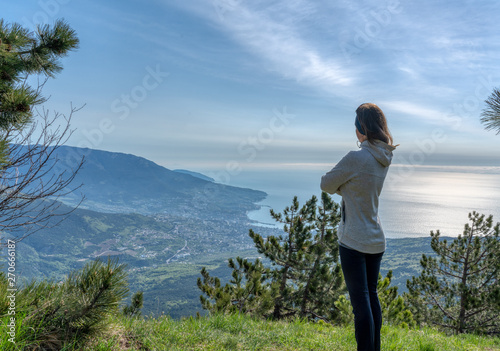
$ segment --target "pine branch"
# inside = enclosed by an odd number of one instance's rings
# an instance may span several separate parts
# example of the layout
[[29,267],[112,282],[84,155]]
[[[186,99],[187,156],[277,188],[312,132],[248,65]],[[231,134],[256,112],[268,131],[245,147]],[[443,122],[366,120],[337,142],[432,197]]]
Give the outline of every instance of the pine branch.
[[[480,290],[482,290],[492,279],[496,277],[497,273],[496,272],[492,272],[485,280],[478,288]],[[500,282],[496,281],[497,284]]]
[[485,130],[492,130],[497,129],[497,135],[500,134],[500,92],[498,89],[494,89],[491,95],[485,101],[487,106],[481,114],[481,121],[485,126]]
[[492,307],[488,306],[485,306],[481,309],[479,309],[473,312],[467,314],[464,316],[468,319],[478,314],[479,313],[489,310]]
[[474,262],[474,265],[478,265],[481,261],[482,262],[485,256],[488,252],[486,249],[481,252],[481,253]]
[[[498,319],[498,315],[493,315],[487,319],[483,321],[478,321],[479,324],[477,325],[483,328],[494,327],[498,327],[498,324],[487,324],[494,320],[495,321],[499,320]],[[466,329],[472,330],[476,330],[477,328],[477,326],[473,326]]]
[[452,273],[448,271],[446,271],[440,268],[441,267],[436,267],[437,271],[443,274],[444,275],[452,277],[458,279],[462,279],[462,276],[459,276]]
[[434,304],[433,305],[439,308],[443,314],[451,320],[455,321],[456,319],[443,308],[435,296],[430,292],[428,292],[434,302]]

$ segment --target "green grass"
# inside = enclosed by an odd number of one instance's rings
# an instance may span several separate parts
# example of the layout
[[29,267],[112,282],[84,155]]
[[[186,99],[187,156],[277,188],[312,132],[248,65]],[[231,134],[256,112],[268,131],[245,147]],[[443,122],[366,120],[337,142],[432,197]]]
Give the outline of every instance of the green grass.
[[[301,320],[286,321],[269,321],[256,319],[243,315],[217,315],[206,317],[177,320],[164,316],[158,318],[130,319],[117,314],[107,320],[99,335],[83,343],[70,341],[62,345],[60,341],[54,340],[54,350],[75,351],[75,350],[100,351],[138,350],[165,351],[211,350],[215,351],[228,350],[267,350],[271,351],[286,350],[316,350],[355,351],[356,347],[353,326],[344,327],[332,326],[325,323],[314,323]],[[500,338],[471,335],[448,336],[430,328],[409,330],[386,325],[382,330],[382,351],[489,351],[500,350]],[[22,317],[16,324],[16,345],[10,343],[4,329],[0,337],[0,350],[38,350],[32,336],[22,326]],[[40,336],[46,340],[50,336]]]
[[[288,322],[259,320],[240,315],[225,316],[217,315],[209,317],[175,320],[165,316],[154,319],[128,319],[117,315],[109,320],[101,335],[87,342],[84,346],[76,347],[69,345],[62,350],[116,351],[121,350],[153,350],[164,351],[211,350],[215,351],[230,350],[323,350],[350,351],[356,350],[353,327],[335,327],[322,323],[315,323],[298,320]],[[466,351],[487,351],[500,350],[500,338],[484,337],[473,335],[448,336],[430,328],[410,330],[385,325],[382,330],[382,350],[387,351]]]

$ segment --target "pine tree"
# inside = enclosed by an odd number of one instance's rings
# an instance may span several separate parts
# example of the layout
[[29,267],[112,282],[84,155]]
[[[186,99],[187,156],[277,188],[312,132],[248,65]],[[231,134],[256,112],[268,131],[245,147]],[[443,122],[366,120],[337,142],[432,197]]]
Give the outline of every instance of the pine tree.
[[275,220],[283,224],[284,235],[263,237],[250,229],[249,236],[253,239],[258,252],[262,253],[271,263],[267,269],[259,259],[254,262],[237,258],[236,262],[229,260],[229,267],[233,269],[231,282],[223,286],[217,277],[211,277],[205,268],[201,270],[202,278],[198,278],[198,286],[207,297],[200,296],[202,307],[210,311],[240,312],[279,319],[295,316],[331,321],[335,318],[337,311],[334,302],[345,289],[339,263],[336,228],[340,220],[339,206],[333,202],[328,194],[323,193],[321,207],[316,205],[317,199],[314,195],[304,206],[300,207],[297,198],[293,199],[292,206],[288,207],[280,214],[271,209],[271,214]]
[[430,308],[430,312],[424,312],[431,323],[452,331],[458,333],[474,332],[496,334],[500,333],[500,282],[500,240],[499,235],[500,223],[494,225],[492,216],[486,217],[473,211],[469,216],[470,223],[465,224],[463,234],[459,236],[450,243],[445,239],[440,240],[440,231],[431,231],[431,246],[436,255],[435,257],[423,255],[421,261],[422,271],[420,276],[407,281],[407,286],[409,291],[408,298],[415,308],[414,312],[423,305]]
[[[81,269],[70,273],[65,281],[58,283],[46,280],[38,282],[34,281],[19,288],[16,294],[16,317],[22,325],[24,332],[21,340],[30,349],[50,350],[61,349],[65,342],[78,340],[82,341],[86,338],[95,334],[101,327],[108,316],[119,311],[119,304],[128,291],[125,266],[120,264],[115,260],[109,259],[105,262],[98,260],[90,262]],[[10,317],[7,308],[9,301],[6,294],[0,296],[0,317]],[[6,291],[9,283],[5,275],[0,274],[0,292]]]
[[268,313],[272,306],[272,302],[270,296],[272,290],[268,281],[270,270],[264,267],[261,260],[257,259],[253,262],[249,260],[237,257],[236,261],[230,258],[227,265],[232,269],[232,278],[229,283],[222,286],[219,278],[211,276],[204,266],[201,271],[202,278],[198,278],[197,284],[199,288],[207,297],[201,295],[200,300],[203,308],[213,313],[219,312],[226,313],[238,312],[261,316]]
[[283,223],[283,230],[287,235],[269,236],[265,239],[251,229],[248,235],[252,238],[259,253],[263,254],[270,260],[273,267],[273,279],[277,286],[278,293],[273,296],[274,300],[273,318],[278,319],[296,314],[299,303],[300,295],[297,288],[303,283],[303,271],[307,268],[311,258],[311,240],[312,234],[305,222],[311,217],[312,207],[316,201],[315,196],[301,208],[296,195],[292,202],[292,206],[287,206],[282,213],[277,213],[271,209],[271,216],[278,222]]
[[379,275],[378,285],[377,288],[383,316],[383,321],[392,325],[396,325],[404,327],[415,327],[416,323],[414,319],[413,314],[403,296],[399,295],[397,286],[390,286],[392,280],[393,274],[392,270],[389,270],[385,278],[382,279],[382,275]]
[[35,34],[16,23],[9,25],[0,20],[0,129],[4,134],[12,129],[21,129],[31,122],[33,117],[33,108],[47,100],[41,95],[41,86],[34,88],[27,85],[26,80],[28,76],[42,74],[48,77],[53,77],[62,70],[59,59],[78,47],[79,41],[73,29],[64,21],[59,20],[52,26],[46,25],[37,27]]
[[301,297],[300,312],[301,316],[312,316],[316,318],[325,318],[329,320],[335,319],[338,311],[336,309],[334,303],[344,291],[343,286],[343,278],[339,258],[338,242],[336,232],[337,227],[340,220],[339,211],[339,205],[335,203],[327,193],[323,192],[321,196],[321,205],[316,209],[316,202],[314,197],[306,206],[309,215],[308,220],[309,226],[308,228],[314,235],[313,241],[310,247],[309,262],[308,267],[305,268],[302,280],[305,282],[303,289],[299,294]]
[[[42,89],[47,79],[52,78],[63,69],[59,59],[78,47],[79,41],[73,29],[61,19],[52,26],[46,25],[38,26],[34,33],[16,23],[9,25],[0,19],[0,230],[9,231],[17,242],[48,223],[49,219],[53,218],[59,205],[53,201],[42,201],[48,199],[56,200],[68,191],[71,182],[81,166],[81,162],[72,170],[67,169],[51,177],[47,176],[57,169],[57,160],[54,153],[59,146],[65,142],[71,133],[69,126],[72,114],[79,109],[72,108],[68,117],[55,112],[53,117],[49,117],[49,111],[39,106],[47,100],[42,94]],[[34,77],[42,80],[37,86],[31,86]],[[64,213],[58,212],[58,216],[64,217]]]
[[494,89],[492,93],[485,101],[487,107],[482,111],[481,116],[481,121],[485,126],[485,130],[497,130],[496,134],[500,134],[500,90]]
[[126,316],[131,317],[139,317],[141,314],[141,310],[143,306],[143,291],[137,291],[131,298],[131,304],[123,307],[122,309],[122,313]]

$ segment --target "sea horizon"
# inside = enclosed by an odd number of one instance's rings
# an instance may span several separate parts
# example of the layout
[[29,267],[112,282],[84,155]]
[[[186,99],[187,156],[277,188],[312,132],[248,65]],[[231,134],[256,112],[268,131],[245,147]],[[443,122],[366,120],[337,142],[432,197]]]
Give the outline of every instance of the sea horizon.
[[[391,166],[380,197],[379,216],[387,238],[428,237],[431,231],[440,230],[441,235],[454,237],[462,233],[470,212],[475,211],[487,216],[491,214],[495,223],[500,221],[500,166],[413,166],[397,165]],[[296,195],[301,206],[314,195],[319,199],[321,195],[319,185],[321,177],[329,168],[315,166],[298,169],[290,167],[255,170],[246,170],[231,179],[228,185],[245,187],[266,192],[269,196],[257,203],[262,208],[248,213],[248,218],[263,226],[283,227],[272,219],[269,213],[270,208],[280,213],[286,206],[291,206],[292,198]],[[341,196],[332,195],[333,201],[340,202]]]

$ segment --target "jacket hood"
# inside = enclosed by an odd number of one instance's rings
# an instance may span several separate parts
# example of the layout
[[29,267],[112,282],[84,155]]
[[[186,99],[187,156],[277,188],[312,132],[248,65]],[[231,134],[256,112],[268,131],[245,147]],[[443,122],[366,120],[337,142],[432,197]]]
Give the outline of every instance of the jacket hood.
[[361,143],[361,148],[366,150],[371,153],[376,160],[381,164],[386,167],[390,165],[392,161],[393,154],[392,153],[396,148],[396,147],[379,140],[376,140],[372,143],[366,140]]

